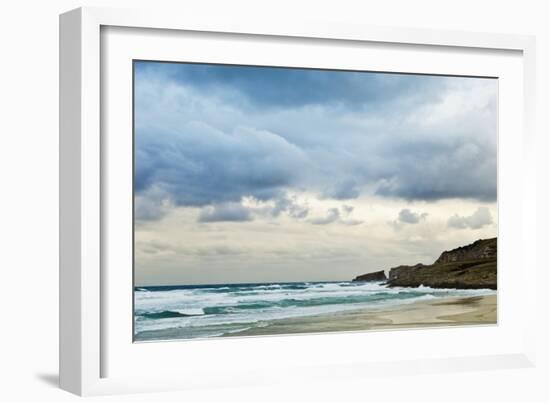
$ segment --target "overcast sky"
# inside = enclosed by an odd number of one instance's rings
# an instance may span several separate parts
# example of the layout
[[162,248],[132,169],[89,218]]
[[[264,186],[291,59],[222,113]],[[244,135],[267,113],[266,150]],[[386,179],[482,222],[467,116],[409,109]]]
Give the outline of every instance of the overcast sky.
[[497,140],[497,80],[453,77],[148,62],[135,62],[135,285],[190,284],[250,282],[347,280],[361,274],[402,264],[431,263],[442,251],[497,234],[496,178]]

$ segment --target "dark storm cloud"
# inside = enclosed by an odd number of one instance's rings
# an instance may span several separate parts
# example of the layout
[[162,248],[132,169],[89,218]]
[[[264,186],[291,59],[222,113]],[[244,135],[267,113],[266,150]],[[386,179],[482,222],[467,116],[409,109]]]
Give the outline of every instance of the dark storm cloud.
[[416,99],[419,94],[423,97],[436,98],[440,96],[438,87],[441,78],[426,76],[420,81],[413,75],[357,72],[310,69],[291,69],[287,68],[234,66],[199,64],[185,64],[154,62],[136,62],[136,74],[138,78],[148,74],[161,75],[174,82],[192,86],[207,91],[227,90],[231,92],[236,91],[244,96],[252,107],[274,107],[281,108],[315,104],[339,103],[354,108],[366,106],[376,108],[388,103],[393,103],[399,100]]
[[[497,192],[496,171],[497,166],[496,151],[493,146],[481,143],[465,143],[459,139],[446,139],[435,141],[431,139],[420,139],[414,143],[410,141],[404,141],[400,143],[390,144],[386,147],[387,160],[384,168],[385,172],[376,191],[380,196],[398,197],[410,200],[422,200],[433,201],[452,198],[467,198],[485,201],[495,201]],[[455,131],[453,127],[448,131]]]
[[302,150],[288,143],[281,137],[265,131],[257,131],[246,128],[238,128],[232,133],[225,133],[201,124],[191,124],[181,127],[182,133],[167,133],[154,135],[136,132],[137,159],[135,185],[138,193],[154,185],[161,187],[172,196],[176,205],[199,206],[230,201],[237,202],[244,196],[252,196],[260,200],[272,199],[280,194],[281,189],[292,186],[299,180],[299,172],[309,161]]
[[[283,69],[152,63],[139,63],[136,70],[135,107],[135,188],[138,197],[147,198],[153,188],[175,205],[199,207],[238,203],[245,197],[275,202],[271,214],[275,216],[283,211],[297,218],[307,217],[308,208],[294,209],[283,196],[290,190],[311,192],[322,198],[345,200],[358,198],[366,191],[385,197],[428,201],[453,198],[468,198],[486,201],[496,200],[496,83],[481,79]],[[446,110],[445,95],[455,91],[468,101]],[[140,207],[145,218],[154,219],[158,213],[151,205],[155,201],[142,202]],[[338,220],[335,214],[330,213],[320,221]],[[429,109],[443,104],[443,110]],[[476,105],[479,97],[488,99]]]
[[350,179],[340,182],[336,183],[330,188],[325,191],[323,195],[324,197],[339,200],[354,199],[360,196],[360,192],[357,181],[354,179]]

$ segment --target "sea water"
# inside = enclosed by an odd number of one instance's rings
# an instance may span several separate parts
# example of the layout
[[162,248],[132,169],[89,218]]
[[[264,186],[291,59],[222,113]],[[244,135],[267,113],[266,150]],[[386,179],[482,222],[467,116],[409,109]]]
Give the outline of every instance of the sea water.
[[135,310],[134,331],[136,341],[182,339],[213,337],[230,335],[256,327],[264,327],[276,320],[367,309],[378,310],[398,305],[439,298],[473,296],[495,294],[494,290],[477,290],[435,289],[422,286],[415,288],[387,287],[383,283],[342,281],[340,282],[307,282],[166,286],[148,287],[136,287],[134,291],[134,306]]

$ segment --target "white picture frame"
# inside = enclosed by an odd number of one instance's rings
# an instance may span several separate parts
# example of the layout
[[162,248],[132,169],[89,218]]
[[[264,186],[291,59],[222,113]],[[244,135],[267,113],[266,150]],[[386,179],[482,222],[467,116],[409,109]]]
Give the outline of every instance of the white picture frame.
[[[145,10],[122,10],[98,8],[80,8],[60,16],[60,384],[63,389],[81,395],[91,395],[235,385],[245,386],[268,382],[292,382],[297,377],[329,381],[339,377],[450,371],[533,366],[535,361],[535,321],[521,312],[535,312],[535,283],[524,281],[521,290],[514,290],[501,272],[500,261],[515,262],[524,278],[536,278],[535,243],[535,180],[534,140],[535,40],[530,36],[358,26],[310,21],[299,23],[263,20],[217,20]],[[104,94],[115,94],[108,102],[123,116],[128,90],[103,79],[106,39],[101,34],[116,26],[123,37],[133,36],[132,30],[143,29],[140,47],[155,45],[158,57],[168,57],[178,33],[192,32],[195,37],[216,33],[217,41],[232,36],[252,38],[256,41],[299,41],[307,46],[312,40],[337,49],[345,44],[395,46],[397,54],[409,47],[429,54],[425,57],[433,64],[430,71],[420,65],[415,69],[437,74],[439,66],[431,52],[449,52],[448,65],[464,51],[478,58],[488,54],[512,54],[509,73],[511,87],[519,99],[509,100],[521,104],[502,104],[505,114],[501,118],[517,131],[501,136],[499,147],[499,218],[504,221],[499,230],[499,294],[503,280],[505,293],[499,295],[500,327],[471,329],[442,329],[387,333],[392,340],[408,339],[425,346],[435,338],[459,339],[473,333],[496,346],[491,351],[466,347],[448,352],[443,347],[408,355],[383,358],[374,354],[339,362],[336,356],[316,357],[309,348],[320,340],[326,346],[346,344],[351,348],[366,338],[379,338],[385,332],[213,340],[142,345],[137,352],[123,329],[112,324],[128,322],[120,319],[119,312],[126,315],[128,302],[124,277],[113,276],[109,269],[109,242],[116,242],[117,231],[105,233],[113,217],[105,212],[111,208],[110,186],[117,168],[107,162],[114,153],[120,155],[125,143],[115,144],[111,135],[104,137],[113,124],[132,125],[130,120],[121,118],[115,122],[108,121]],[[163,364],[164,372],[132,371],[134,356]],[[211,360],[226,354],[229,361],[242,357],[230,367],[221,365],[215,372],[199,360],[208,353]],[[121,38],[109,42],[109,46],[118,46],[127,59],[134,56],[121,50],[126,47]],[[109,297],[122,285],[124,297],[120,305]],[[282,349],[302,353],[279,359]],[[123,232],[130,229],[122,222],[114,226]],[[503,252],[505,245],[518,245],[513,251]],[[480,66],[477,74],[497,68]],[[521,311],[509,302],[522,300]],[[148,43],[145,37],[153,32],[159,34]],[[179,353],[186,357],[185,362],[174,359]],[[494,336],[505,341],[494,343]]]

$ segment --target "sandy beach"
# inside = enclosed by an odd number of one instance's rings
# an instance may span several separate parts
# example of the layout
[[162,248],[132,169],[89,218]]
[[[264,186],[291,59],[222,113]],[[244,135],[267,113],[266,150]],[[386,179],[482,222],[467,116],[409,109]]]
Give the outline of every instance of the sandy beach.
[[388,309],[378,310],[374,309],[362,310],[278,320],[271,323],[264,327],[257,327],[229,335],[232,336],[246,336],[324,332],[370,330],[384,329],[474,325],[489,324],[497,324],[497,296],[493,295],[458,298],[454,297],[432,301],[425,301],[401,305]]

